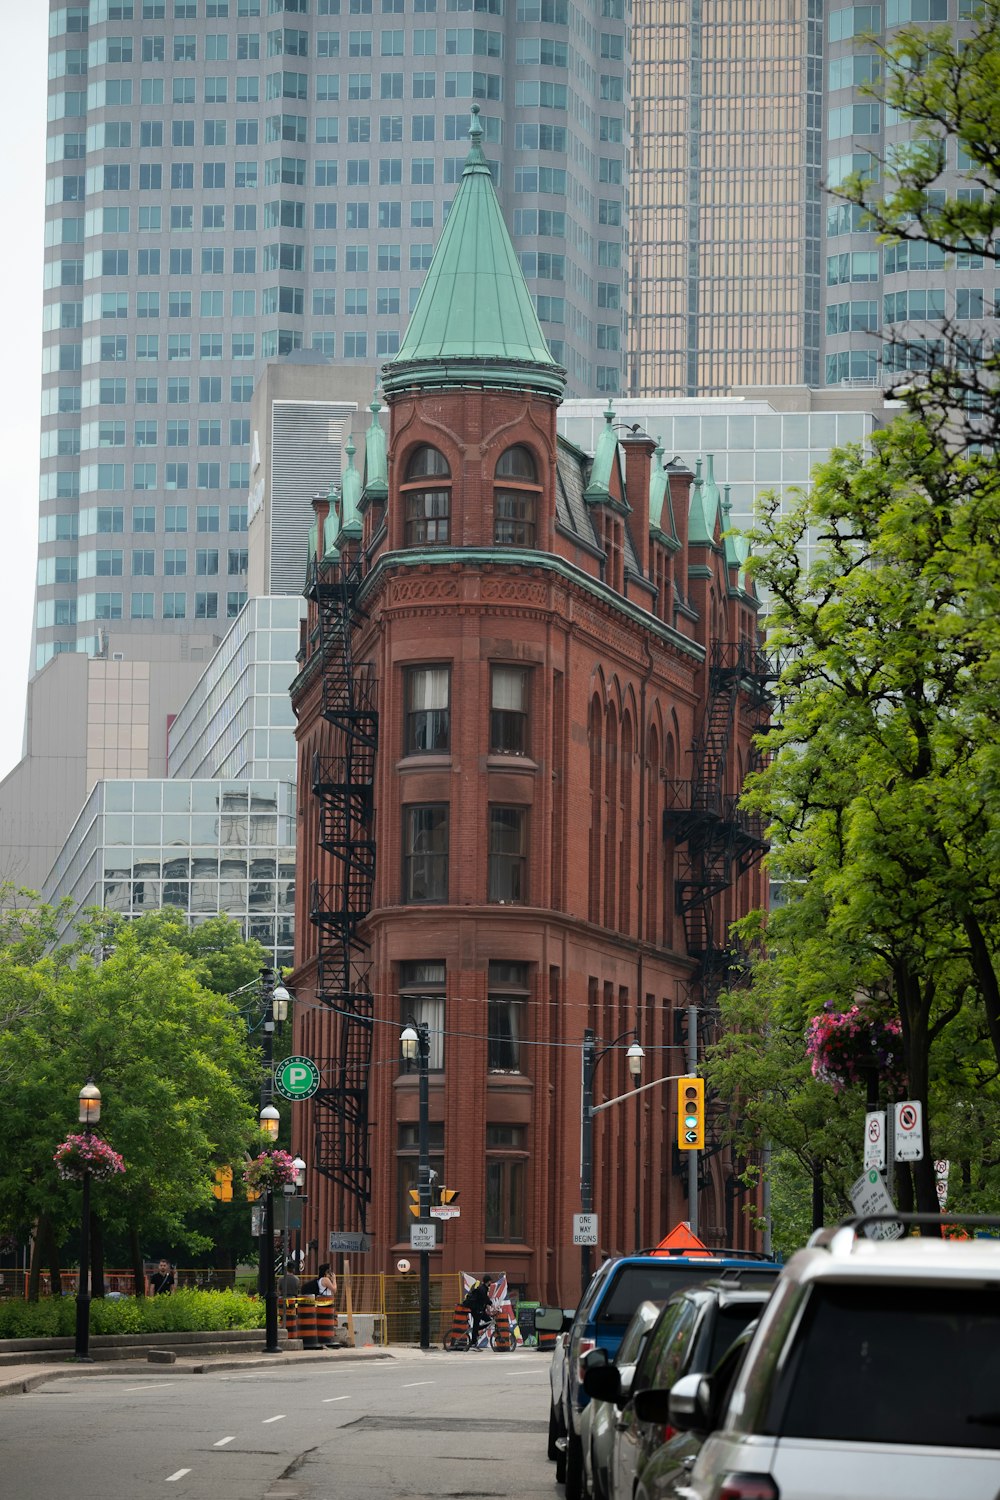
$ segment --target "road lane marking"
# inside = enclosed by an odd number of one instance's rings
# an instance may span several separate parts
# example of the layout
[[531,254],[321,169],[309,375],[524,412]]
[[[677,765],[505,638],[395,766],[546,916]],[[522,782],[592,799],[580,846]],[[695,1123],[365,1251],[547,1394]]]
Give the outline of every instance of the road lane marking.
[[342,1395],[331,1398],[323,1398],[323,1404],[329,1404],[333,1402],[338,1402],[349,1398],[349,1395]]
[[267,1425],[276,1421],[285,1419],[285,1414],[280,1414],[267,1419],[263,1419],[262,1425]]
[[231,1436],[228,1436],[221,1439],[214,1443],[213,1446],[218,1448],[226,1445],[235,1440],[235,1435]]
[[174,1482],[179,1480],[191,1472],[191,1468],[182,1468],[166,1478],[166,1482]]
[[125,1392],[134,1391],[141,1391],[167,1388],[173,1384],[173,1382],[167,1382],[165,1383],[147,1383],[130,1387],[123,1388]]
[[429,1380],[415,1382],[404,1384],[403,1389],[432,1384],[436,1382]]

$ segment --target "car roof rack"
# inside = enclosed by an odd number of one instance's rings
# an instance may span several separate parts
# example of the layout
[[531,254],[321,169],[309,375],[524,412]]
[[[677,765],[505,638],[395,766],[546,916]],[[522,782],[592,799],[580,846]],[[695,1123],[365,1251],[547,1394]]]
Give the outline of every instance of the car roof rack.
[[808,1242],[808,1248],[825,1248],[837,1253],[849,1253],[868,1225],[893,1224],[911,1228],[926,1226],[942,1229],[949,1227],[989,1228],[1000,1231],[1000,1216],[995,1215],[936,1213],[896,1211],[888,1213],[857,1215],[846,1218],[837,1225],[823,1227],[813,1233]]
[[710,1259],[738,1259],[748,1261],[757,1261],[769,1264],[775,1263],[774,1257],[763,1252],[726,1247],[707,1247],[703,1249],[687,1247],[663,1247],[656,1246],[633,1253],[637,1255],[659,1258],[688,1259],[699,1261]]

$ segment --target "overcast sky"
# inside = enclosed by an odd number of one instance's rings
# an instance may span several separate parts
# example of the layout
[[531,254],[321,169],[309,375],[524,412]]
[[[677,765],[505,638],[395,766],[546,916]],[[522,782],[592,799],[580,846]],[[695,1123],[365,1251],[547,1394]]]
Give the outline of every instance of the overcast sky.
[[2,37],[8,52],[0,98],[0,200],[5,205],[3,234],[0,238],[0,294],[4,303],[5,342],[0,358],[0,470],[2,477],[0,548],[0,676],[3,710],[0,714],[0,777],[6,775],[21,755],[36,561],[40,383],[42,263],[43,241],[48,6],[41,0],[15,5],[9,0],[3,7]]

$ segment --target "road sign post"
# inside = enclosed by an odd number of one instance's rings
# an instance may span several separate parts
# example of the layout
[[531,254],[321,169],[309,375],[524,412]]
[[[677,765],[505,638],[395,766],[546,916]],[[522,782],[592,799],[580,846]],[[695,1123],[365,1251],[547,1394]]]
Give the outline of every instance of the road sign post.
[[301,1056],[291,1056],[284,1059],[276,1066],[274,1076],[274,1089],[281,1097],[292,1102],[299,1102],[309,1099],[319,1090],[321,1079],[320,1070],[311,1059]]
[[865,1114],[864,1155],[863,1165],[866,1172],[873,1167],[884,1171],[886,1164],[886,1149],[885,1145],[886,1129],[886,1113],[879,1110]]
[[920,1101],[901,1101],[894,1106],[894,1160],[899,1161],[913,1161],[922,1160],[924,1155],[922,1108]]
[[573,1245],[596,1245],[598,1241],[598,1215],[593,1212],[576,1214],[573,1217]]
[[[888,1192],[879,1170],[872,1166],[851,1187],[850,1196],[855,1212],[859,1217],[874,1214],[889,1214],[895,1212],[895,1206]],[[887,1223],[867,1226],[865,1230],[866,1236],[873,1239],[897,1239],[903,1235],[902,1225]]]

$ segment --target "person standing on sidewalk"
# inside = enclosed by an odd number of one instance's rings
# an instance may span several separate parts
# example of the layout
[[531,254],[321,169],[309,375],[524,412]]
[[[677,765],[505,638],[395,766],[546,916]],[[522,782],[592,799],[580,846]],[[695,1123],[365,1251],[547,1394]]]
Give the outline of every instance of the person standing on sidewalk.
[[149,1274],[147,1281],[147,1295],[152,1296],[170,1293],[174,1289],[176,1282],[174,1272],[167,1260],[161,1258],[157,1269]]

